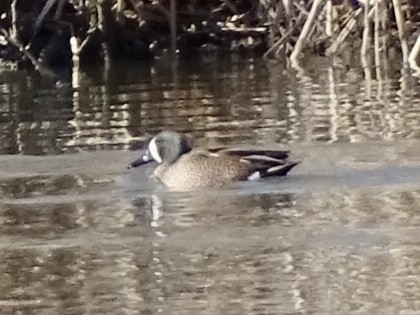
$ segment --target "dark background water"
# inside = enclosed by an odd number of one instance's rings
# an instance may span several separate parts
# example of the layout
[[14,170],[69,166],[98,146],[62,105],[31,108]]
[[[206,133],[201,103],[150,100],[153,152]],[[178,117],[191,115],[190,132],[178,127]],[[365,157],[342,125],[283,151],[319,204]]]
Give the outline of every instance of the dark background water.
[[[321,58],[308,60],[303,70],[288,70],[280,65],[259,59],[210,58],[175,62],[162,60],[149,64],[114,65],[105,72],[94,71],[73,76],[71,83],[62,80],[60,84],[32,73],[2,71],[0,78],[0,313],[51,314],[93,314],[110,313],[139,314],[171,313],[260,314],[415,314],[420,311],[420,244],[418,234],[420,223],[420,91],[418,78],[392,71],[379,80],[366,80],[362,70]],[[222,145],[286,147],[303,163],[285,179],[234,185],[222,190],[171,192],[155,186],[149,175],[153,169],[125,170],[126,165],[137,156],[131,149],[158,131],[170,128],[185,132],[196,138],[197,144],[209,147]]]
[[419,138],[419,83],[417,79],[407,76],[400,78],[399,73],[392,73],[384,81],[364,80],[364,73],[358,69],[330,65],[328,60],[319,58],[309,61],[306,72],[287,71],[280,65],[259,59],[237,59],[233,58],[182,61],[174,65],[163,61],[152,64],[117,65],[104,73],[79,74],[78,84],[56,84],[51,80],[40,78],[34,74],[21,72],[0,74],[0,152],[4,154],[55,154],[100,149],[125,149],[136,140],[142,140],[162,129],[173,128],[190,134],[213,144],[260,144],[311,141],[346,142]]

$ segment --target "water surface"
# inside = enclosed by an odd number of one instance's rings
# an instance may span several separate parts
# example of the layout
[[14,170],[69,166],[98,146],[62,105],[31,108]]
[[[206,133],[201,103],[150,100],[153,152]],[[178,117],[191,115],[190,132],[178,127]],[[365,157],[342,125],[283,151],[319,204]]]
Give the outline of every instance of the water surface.
[[[163,61],[148,65],[115,66],[101,76],[81,75],[79,85],[59,84],[24,73],[0,73],[0,314],[95,314],[112,313],[135,314],[308,314],[416,314],[420,309],[420,218],[419,214],[420,192],[420,108],[418,79],[392,72],[380,80],[364,80],[364,73],[358,69],[330,66],[330,60],[312,60],[301,73],[257,59],[209,58],[199,62],[181,63],[176,67]],[[242,183],[224,188],[177,192],[160,188],[150,176],[153,167],[131,170],[124,168],[138,154],[131,150],[157,131],[173,127],[195,137],[198,144],[210,147],[227,145],[289,148],[302,163],[285,179],[273,179],[260,183]]]

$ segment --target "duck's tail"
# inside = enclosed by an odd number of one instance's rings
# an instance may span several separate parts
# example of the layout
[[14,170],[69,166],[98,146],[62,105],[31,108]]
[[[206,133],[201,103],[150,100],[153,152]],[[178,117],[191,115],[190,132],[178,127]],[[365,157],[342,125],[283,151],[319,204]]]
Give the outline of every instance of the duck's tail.
[[289,171],[301,162],[299,161],[286,161],[265,157],[258,157],[258,158],[254,156],[253,158],[247,160],[251,162],[255,168],[251,175],[248,178],[248,180],[257,180],[264,177],[279,176],[286,176]]
[[299,161],[295,161],[293,162],[288,162],[284,163],[286,164],[273,166],[266,169],[260,170],[260,175],[261,177],[280,176],[286,176],[289,171],[301,162]]
[[256,180],[260,178],[266,177],[277,176],[286,176],[289,171],[301,162],[299,161],[288,161],[289,151],[277,150],[253,150],[231,149],[220,151],[226,154],[235,155],[240,156],[241,160],[246,161],[252,165],[251,170],[251,175],[248,176],[248,180]]

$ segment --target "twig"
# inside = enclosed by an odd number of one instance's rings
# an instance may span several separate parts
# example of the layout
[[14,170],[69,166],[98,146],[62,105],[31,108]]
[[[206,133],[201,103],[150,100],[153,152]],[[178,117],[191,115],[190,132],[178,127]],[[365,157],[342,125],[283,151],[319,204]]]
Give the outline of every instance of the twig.
[[70,39],[70,47],[72,54],[73,69],[79,67],[80,61],[80,54],[90,40],[93,34],[101,29],[103,30],[103,25],[99,24],[103,22],[100,20],[98,8],[96,10],[97,16],[92,13],[90,16],[89,27],[86,33],[86,37],[82,41],[77,37],[75,36],[72,24],[69,25],[72,35]]
[[306,8],[299,3],[297,2],[293,2],[293,4],[299,11],[307,16],[309,16],[310,12],[308,12]]
[[35,22],[33,32],[30,40],[26,47],[26,49],[29,49],[40,28],[40,27],[46,16],[49,12],[57,0],[48,0],[44,6],[41,12],[38,16],[37,20]]
[[10,34],[10,38],[13,40],[17,40],[18,39],[17,28],[17,12],[16,10],[17,0],[13,0],[11,4],[12,25],[12,29]]
[[408,61],[408,46],[405,35],[404,23],[404,19],[402,11],[401,4],[400,0],[393,0],[393,3],[396,20],[398,29],[398,33],[401,45],[402,52],[403,56],[403,62],[404,66],[407,65]]
[[280,46],[284,44],[284,42],[288,40],[290,36],[297,28],[301,27],[301,25],[303,21],[304,15],[302,14],[300,14],[298,18],[298,20],[295,24],[295,26],[284,34],[279,40],[274,43],[272,47],[265,53],[263,57],[266,58],[275,50],[277,50]]
[[228,32],[229,31],[240,34],[258,34],[262,35],[266,34],[267,30],[267,28],[265,27],[237,27],[233,25],[230,25],[222,27],[221,26],[220,30]]
[[316,19],[319,8],[323,0],[315,0],[313,3],[309,16],[305,23],[298,39],[296,43],[293,51],[290,57],[292,64],[297,64],[298,62],[298,57],[303,49],[304,43],[308,38],[307,39],[308,35],[309,34]]
[[381,66],[381,62],[380,53],[381,55],[380,47],[379,26],[380,28],[379,13],[379,8],[380,10],[379,4],[379,0],[375,0],[374,5],[375,10],[374,29],[374,43],[375,63],[376,75],[378,80],[382,79]]
[[[290,30],[292,27],[292,23],[291,16],[292,12],[291,11],[292,7],[291,4],[291,0],[282,0],[284,1],[279,1],[277,5],[277,12],[279,12],[278,10],[280,9],[280,3],[282,3],[284,10],[285,15],[284,20],[285,18],[285,24],[288,30]],[[279,20],[280,15],[277,13],[276,17],[277,23]]]
[[358,15],[359,15],[362,9],[360,7],[354,14],[352,17],[350,17],[348,21],[333,43],[327,50],[327,54],[332,54],[336,52],[341,44],[347,37],[356,25]]
[[45,74],[52,77],[56,77],[56,76],[55,72],[51,70],[51,69],[40,62],[27,50],[22,45],[17,38],[12,38],[5,29],[1,28],[0,27],[0,32],[6,39],[8,43],[14,46],[31,62],[35,69],[41,73]]
[[275,43],[264,53],[263,57],[266,58],[275,50],[276,50],[281,46],[283,45],[285,41],[289,38],[289,36],[293,33],[294,29],[293,29],[291,30],[290,30]]
[[56,10],[54,15],[54,19],[57,20],[62,16],[62,13],[65,3],[68,1],[64,0],[59,0],[57,4]]
[[116,20],[117,22],[121,22],[123,13],[124,7],[125,4],[123,0],[117,0],[116,15]]
[[71,36],[70,41],[70,47],[72,54],[72,60],[74,68],[76,66],[78,67],[80,63],[80,59],[79,55],[81,50],[82,50],[79,44],[79,43],[78,39],[74,36]]
[[370,46],[369,44],[370,30],[370,23],[368,14],[369,12],[369,1],[365,1],[367,2],[364,5],[364,22],[363,37],[362,41],[361,52],[360,50],[361,55],[360,57],[363,68],[367,68],[368,66],[367,58],[366,56]]
[[344,15],[342,18],[343,19],[341,23],[341,25],[345,25],[344,26],[351,20],[354,19],[355,16],[358,16],[359,12],[363,9],[359,8],[356,11],[352,10]]
[[[296,8],[297,9],[301,11],[304,15],[309,16],[310,14],[306,8],[299,3],[297,2],[295,2],[293,3]],[[315,19],[314,22],[322,28],[322,26],[318,20],[319,19]],[[305,3],[308,8],[312,1],[309,1]]]
[[327,2],[326,9],[326,22],[325,31],[327,36],[330,37],[331,37],[333,33],[332,30],[332,19],[333,21],[332,14],[333,8],[332,4],[332,0],[328,0]]
[[286,16],[290,16],[291,12],[291,0],[283,0],[282,2],[286,15]]
[[223,0],[224,4],[225,2],[226,7],[228,7],[230,11],[234,14],[238,14],[239,13],[234,4],[229,0]]
[[176,0],[170,0],[170,15],[169,20],[170,24],[171,40],[171,48],[173,56],[175,56],[176,52],[177,44],[177,30],[176,26],[177,21],[176,20]]
[[420,67],[417,63],[416,61],[418,56],[420,52],[420,36],[419,34],[414,45],[410,53],[408,58],[408,62],[411,68],[417,72],[420,72]]
[[97,20],[98,31],[99,30],[100,30],[104,36],[105,41],[104,39],[102,42],[101,46],[102,46],[104,66],[105,70],[109,67],[111,60],[111,54],[110,39],[109,41],[110,35],[110,28],[108,22],[110,21],[106,18],[106,14],[109,12],[104,10],[107,8],[103,7],[107,4],[104,2],[100,2],[96,4]]

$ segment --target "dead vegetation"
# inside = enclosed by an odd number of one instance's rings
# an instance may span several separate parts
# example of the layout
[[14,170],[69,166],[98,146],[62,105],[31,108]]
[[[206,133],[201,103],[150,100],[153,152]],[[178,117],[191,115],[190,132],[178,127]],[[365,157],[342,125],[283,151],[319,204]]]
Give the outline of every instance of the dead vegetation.
[[349,51],[358,52],[363,66],[373,65],[377,68],[381,68],[381,61],[390,58],[389,53],[394,49],[401,51],[402,66],[419,71],[418,58],[420,47],[420,3],[415,0],[372,0],[368,1],[356,0],[261,0],[257,1],[247,0],[178,1],[174,0],[98,0],[94,1],[68,0],[7,0],[0,3],[0,59],[6,63],[20,66],[29,65],[48,74],[58,67],[69,67],[100,62],[105,64],[114,60],[152,59],[166,54],[170,56],[232,51],[249,52],[261,54],[268,58],[289,60],[295,65],[307,53],[338,55]]

